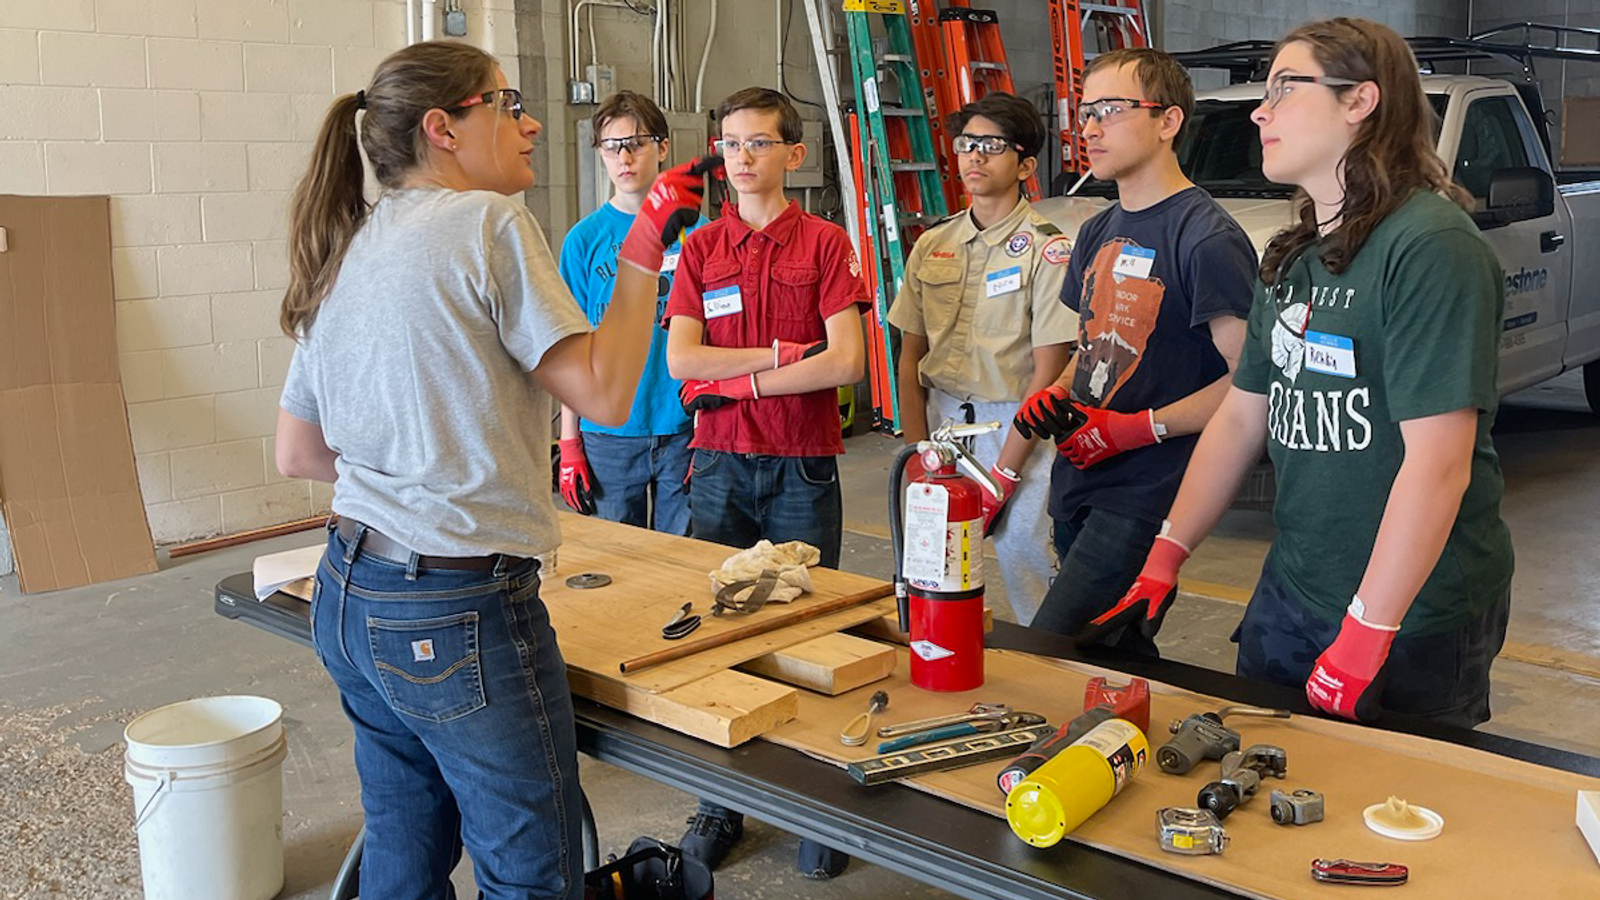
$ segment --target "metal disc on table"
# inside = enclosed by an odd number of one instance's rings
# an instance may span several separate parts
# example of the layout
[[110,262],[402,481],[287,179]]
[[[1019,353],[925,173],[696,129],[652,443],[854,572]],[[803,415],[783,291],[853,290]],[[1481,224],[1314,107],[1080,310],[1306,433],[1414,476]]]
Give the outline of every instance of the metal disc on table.
[[590,572],[574,575],[566,579],[566,586],[577,589],[591,589],[603,587],[612,583],[612,578],[607,574]]

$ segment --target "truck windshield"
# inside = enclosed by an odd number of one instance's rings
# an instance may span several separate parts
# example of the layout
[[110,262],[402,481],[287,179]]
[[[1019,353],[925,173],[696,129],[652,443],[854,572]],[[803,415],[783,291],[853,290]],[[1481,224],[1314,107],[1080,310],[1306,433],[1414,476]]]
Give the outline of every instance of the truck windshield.
[[[1258,105],[1258,100],[1200,100],[1177,148],[1180,166],[1190,179],[1216,197],[1289,198],[1294,187],[1270,182],[1261,171],[1261,148],[1257,128],[1249,117]],[[1091,196],[1115,196],[1115,185],[1091,179],[1079,190],[1079,194]],[[1442,94],[1429,94],[1429,100],[1436,114],[1434,123],[1435,140],[1449,98]]]

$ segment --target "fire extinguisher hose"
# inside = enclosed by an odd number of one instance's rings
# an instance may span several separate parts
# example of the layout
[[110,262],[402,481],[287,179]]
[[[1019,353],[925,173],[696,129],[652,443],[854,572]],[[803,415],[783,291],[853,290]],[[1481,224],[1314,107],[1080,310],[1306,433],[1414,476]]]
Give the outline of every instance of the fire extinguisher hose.
[[900,449],[891,465],[888,491],[889,495],[889,521],[893,558],[893,586],[897,602],[898,624],[902,633],[910,633],[910,616],[908,592],[903,570],[903,484],[905,467],[910,458],[918,453],[918,445],[908,444]]

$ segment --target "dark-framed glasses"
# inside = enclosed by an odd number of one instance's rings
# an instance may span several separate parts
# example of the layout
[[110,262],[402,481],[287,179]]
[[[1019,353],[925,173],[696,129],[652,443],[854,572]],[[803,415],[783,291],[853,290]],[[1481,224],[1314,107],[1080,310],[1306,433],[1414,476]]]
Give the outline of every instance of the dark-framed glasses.
[[601,153],[607,156],[614,157],[618,156],[625,151],[631,154],[636,153],[645,146],[652,143],[660,146],[665,136],[641,133],[625,137],[606,138],[599,140],[598,145]]
[[1262,99],[1262,104],[1269,109],[1275,109],[1287,95],[1292,93],[1296,84],[1317,84],[1330,87],[1339,88],[1360,85],[1360,81],[1330,76],[1290,74],[1280,74],[1269,82]]
[[976,151],[986,156],[997,156],[1009,149],[1015,149],[1020,153],[1022,147],[999,135],[982,135],[963,133],[955,136],[952,140],[952,150],[959,155]]

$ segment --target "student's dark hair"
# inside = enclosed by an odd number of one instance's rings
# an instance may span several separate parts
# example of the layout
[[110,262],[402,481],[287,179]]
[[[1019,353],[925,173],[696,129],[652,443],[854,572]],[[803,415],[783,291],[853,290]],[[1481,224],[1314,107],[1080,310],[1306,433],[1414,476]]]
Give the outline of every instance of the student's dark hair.
[[662,138],[669,137],[669,128],[666,118],[661,110],[649,97],[633,91],[623,90],[609,96],[599,106],[591,119],[594,146],[598,146],[601,133],[611,122],[630,118],[643,133]]
[[[326,114],[314,145],[309,167],[292,196],[288,247],[290,278],[280,311],[280,327],[290,337],[298,339],[308,331],[341,266],[346,249],[370,210],[364,194],[363,150],[380,186],[396,189],[426,158],[421,122],[426,112],[437,107],[457,116],[467,111],[455,108],[462,100],[493,87],[497,63],[492,55],[468,44],[451,41],[420,42],[395,52],[380,63],[366,90],[337,98]],[[358,111],[364,111],[357,142]]]
[[796,108],[788,98],[777,91],[765,88],[751,87],[736,92],[725,99],[716,111],[716,119],[721,124],[729,114],[742,110],[753,110],[777,113],[779,118],[779,136],[784,142],[798,143],[803,139],[802,121]]
[[[1464,206],[1470,205],[1468,194],[1451,181],[1447,167],[1433,146],[1435,116],[1421,85],[1417,61],[1403,38],[1385,25],[1359,18],[1335,18],[1301,25],[1277,43],[1274,58],[1287,44],[1304,42],[1327,76],[1378,84],[1380,98],[1374,111],[1361,123],[1342,160],[1344,196],[1338,225],[1326,238],[1319,252],[1323,265],[1334,274],[1345,272],[1374,228],[1419,190],[1438,192]],[[1293,258],[1319,237],[1315,206],[1303,188],[1292,198],[1293,224],[1273,237],[1262,257],[1259,273],[1264,282],[1275,283],[1284,260]],[[1354,86],[1331,86],[1331,91],[1346,92]]]
[[[1192,117],[1195,104],[1194,86],[1188,72],[1172,55],[1150,48],[1123,48],[1104,53],[1093,58],[1084,68],[1083,78],[1102,69],[1114,69],[1126,65],[1131,66],[1146,100],[1179,109],[1182,113],[1185,127]],[[1163,109],[1151,109],[1151,116],[1161,116]],[[1183,135],[1181,127],[1177,138]]]
[[1004,92],[992,92],[960,108],[953,120],[955,131],[962,132],[973,117],[982,116],[998,124],[1007,139],[1023,148],[1018,153],[1022,159],[1037,157],[1046,143],[1046,134],[1037,109],[1026,99]]

